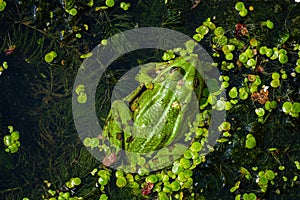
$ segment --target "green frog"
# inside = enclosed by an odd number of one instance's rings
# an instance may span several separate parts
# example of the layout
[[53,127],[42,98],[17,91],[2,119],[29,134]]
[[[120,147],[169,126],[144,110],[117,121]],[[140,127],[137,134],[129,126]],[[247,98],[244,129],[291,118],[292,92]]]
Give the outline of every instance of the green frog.
[[199,103],[204,85],[204,80],[196,68],[198,61],[197,55],[192,54],[182,57],[178,57],[171,61],[165,62],[150,63],[142,66],[139,72],[136,76],[136,80],[141,83],[136,90],[122,100],[115,100],[112,105],[104,126],[102,136],[103,144],[109,142],[111,147],[114,147],[117,153],[121,148],[127,152],[138,153],[150,153],[172,144],[181,142],[184,138],[184,133],[189,132],[189,127],[195,118],[195,116],[199,111]]

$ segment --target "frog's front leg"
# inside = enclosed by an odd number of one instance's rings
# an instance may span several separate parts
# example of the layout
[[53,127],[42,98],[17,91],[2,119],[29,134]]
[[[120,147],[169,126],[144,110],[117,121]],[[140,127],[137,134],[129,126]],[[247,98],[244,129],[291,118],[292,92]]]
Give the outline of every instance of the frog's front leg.
[[107,118],[106,123],[103,130],[103,139],[109,141],[111,146],[112,144],[116,149],[116,153],[121,149],[127,149],[126,145],[130,139],[131,137],[131,132],[133,123],[132,116],[133,116],[132,112],[129,108],[128,103],[125,102],[127,101],[121,100],[115,100],[112,105],[110,112]]

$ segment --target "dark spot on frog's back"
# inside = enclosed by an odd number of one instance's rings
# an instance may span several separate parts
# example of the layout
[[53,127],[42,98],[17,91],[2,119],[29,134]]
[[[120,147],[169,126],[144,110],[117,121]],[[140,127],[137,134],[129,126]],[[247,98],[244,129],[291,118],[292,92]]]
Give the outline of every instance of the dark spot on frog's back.
[[133,138],[135,137],[131,136],[126,139],[126,143],[129,143],[133,141],[135,139]]
[[123,139],[123,133],[117,133],[116,138],[116,139],[121,140]]
[[128,126],[133,126],[133,120],[131,119],[126,121]]

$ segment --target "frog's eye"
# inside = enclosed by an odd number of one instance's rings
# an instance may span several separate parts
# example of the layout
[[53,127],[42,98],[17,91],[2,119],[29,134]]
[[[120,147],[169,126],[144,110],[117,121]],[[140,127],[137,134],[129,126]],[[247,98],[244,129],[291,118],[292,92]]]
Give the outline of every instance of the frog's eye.
[[185,73],[184,69],[178,66],[175,66],[171,68],[169,72],[171,74],[175,73],[176,74],[179,72],[183,77],[185,74]]

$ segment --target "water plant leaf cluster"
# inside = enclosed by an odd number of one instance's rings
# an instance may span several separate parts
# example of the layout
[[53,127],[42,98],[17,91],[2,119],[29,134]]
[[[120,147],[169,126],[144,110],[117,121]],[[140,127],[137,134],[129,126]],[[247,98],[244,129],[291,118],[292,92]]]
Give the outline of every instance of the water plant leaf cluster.
[[20,134],[18,131],[14,130],[13,126],[8,126],[8,128],[10,135],[5,135],[3,138],[4,145],[6,146],[5,151],[9,153],[16,153],[18,150],[20,146],[20,140],[19,142]]
[[[260,1],[249,1],[221,2],[216,0],[208,1],[202,0],[192,11],[193,2],[181,0],[177,2],[152,0],[123,2],[107,0],[51,1],[16,1],[0,1],[1,26],[7,28],[0,30],[0,35],[2,39],[0,61],[4,72],[0,77],[1,94],[0,105],[5,105],[5,109],[0,108],[0,132],[5,133],[8,124],[13,124],[23,135],[19,139],[13,128],[4,141],[0,149],[6,154],[1,155],[1,167],[9,171],[1,176],[0,193],[1,199],[65,199],[235,199],[299,199],[300,152],[299,147],[299,122],[300,102],[298,89],[300,80],[299,5],[293,1],[276,2]],[[206,83],[215,89],[210,93],[206,91],[200,105],[202,112],[198,117],[200,128],[197,133],[201,139],[192,143],[183,156],[166,169],[154,172],[141,169],[138,174],[125,173],[119,170],[113,170],[103,165],[93,158],[85,148],[96,148],[99,144],[95,138],[86,138],[82,144],[77,135],[72,119],[70,100],[73,88],[78,96],[78,103],[83,104],[87,102],[86,89],[84,85],[72,88],[74,78],[83,58],[91,56],[91,49],[98,44],[104,45],[107,38],[121,31],[144,26],[159,26],[181,31],[189,35],[207,49],[214,60],[212,67],[217,69],[222,73],[218,80],[210,80]],[[152,61],[174,60],[174,54],[172,50],[164,52],[158,51],[143,52],[135,56],[127,55],[117,61],[101,78],[96,96],[99,100],[96,104],[97,109],[103,111],[99,116],[99,123],[102,124],[109,109],[109,102],[113,86],[126,70],[126,65],[135,65]],[[214,147],[205,147],[205,135],[214,134],[208,131],[210,110],[224,111],[228,113],[225,121],[217,125],[221,136]],[[14,143],[19,148],[12,148],[15,153],[7,154],[4,150]],[[211,149],[208,155],[199,155],[199,151],[204,147]],[[139,159],[137,164],[144,166],[146,159]],[[223,91],[227,94],[226,98],[219,96]],[[218,87],[217,81],[222,81],[221,87]],[[108,163],[115,158],[107,157]],[[21,140],[21,149],[16,143]],[[14,88],[20,88],[18,94]],[[187,133],[186,138],[192,137]]]

